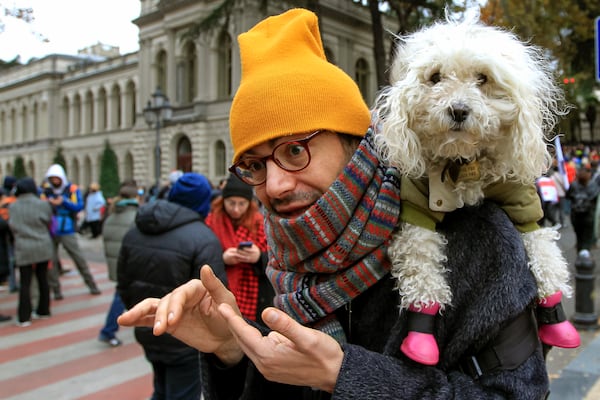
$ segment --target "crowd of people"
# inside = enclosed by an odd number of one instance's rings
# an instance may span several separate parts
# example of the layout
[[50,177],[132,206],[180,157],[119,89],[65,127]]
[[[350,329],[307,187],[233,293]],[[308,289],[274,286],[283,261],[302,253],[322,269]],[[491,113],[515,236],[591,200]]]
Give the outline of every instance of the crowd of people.
[[581,144],[573,146],[564,146],[564,155],[560,160],[555,156],[552,167],[542,176],[536,182],[544,214],[543,218],[538,223],[543,226],[551,226],[557,229],[564,228],[569,220],[576,237],[576,248],[580,256],[589,257],[590,251],[596,244],[600,230],[600,204],[597,200],[600,193],[600,156],[598,149]]
[[[234,153],[231,175],[214,188],[205,176],[192,172],[171,174],[168,184],[144,197],[134,181],[122,182],[117,198],[100,200],[100,187],[91,185],[86,208],[80,191],[58,164],[50,167],[40,189],[27,177],[0,193],[8,211],[5,226],[0,219],[2,277],[15,289],[20,282],[17,324],[28,327],[31,318],[50,318],[50,294],[61,300],[59,245],[70,255],[92,296],[100,293],[77,242],[77,214],[85,209],[93,238],[102,235],[110,279],[116,283],[115,294],[97,339],[114,347],[122,345],[117,336],[119,325],[135,327],[135,336],[153,370],[154,399],[198,399],[202,391],[205,400],[241,398],[279,399],[484,398],[540,399],[547,395],[549,383],[544,361],[546,350],[538,339],[535,318],[536,283],[529,271],[528,260],[521,236],[505,213],[492,202],[450,213],[439,225],[448,242],[448,279],[453,291],[453,304],[433,326],[422,327],[435,335],[442,351],[437,366],[417,365],[399,350],[407,331],[407,314],[399,312],[400,296],[391,277],[387,247],[398,227],[400,206],[400,172],[383,164],[375,150],[370,113],[355,82],[344,72],[326,60],[316,15],[298,8],[264,20],[239,37],[243,74],[230,111],[230,132]],[[569,214],[577,239],[577,251],[591,250],[597,236],[598,153],[565,146],[566,164],[558,161],[537,183],[545,218],[539,224],[562,228]],[[40,294],[36,310],[32,311],[29,283],[35,274]],[[24,239],[29,229],[37,235],[33,244]],[[39,216],[24,215],[25,207]]]
[[[263,309],[272,304],[273,290],[265,275],[267,260],[267,246],[262,215],[252,187],[232,175],[219,186],[214,186],[201,174],[175,171],[155,198],[143,198],[134,180],[121,182],[117,197],[105,200],[98,184],[92,183],[86,195],[82,195],[78,186],[68,180],[63,167],[55,163],[48,170],[43,183],[38,186],[32,178],[4,179],[7,185],[12,185],[1,197],[4,213],[0,219],[2,282],[11,280],[19,294],[15,325],[25,328],[32,324],[32,319],[51,318],[51,291],[55,300],[63,299],[59,278],[64,272],[57,253],[60,245],[69,254],[92,295],[101,294],[78,243],[77,233],[90,227],[92,239],[102,236],[109,279],[116,283],[115,291],[97,340],[116,348],[123,343],[117,336],[119,328],[117,318],[127,309],[149,296],[163,296],[180,285],[200,276],[200,267],[210,264],[222,283],[231,282],[245,315],[252,320],[258,319]],[[198,399],[201,393],[199,351],[168,335],[157,337],[147,328],[135,328],[135,335],[154,371],[154,399]],[[0,321],[9,321],[12,316],[2,315]],[[38,285],[32,286],[34,275]],[[35,297],[37,305],[31,305]]]

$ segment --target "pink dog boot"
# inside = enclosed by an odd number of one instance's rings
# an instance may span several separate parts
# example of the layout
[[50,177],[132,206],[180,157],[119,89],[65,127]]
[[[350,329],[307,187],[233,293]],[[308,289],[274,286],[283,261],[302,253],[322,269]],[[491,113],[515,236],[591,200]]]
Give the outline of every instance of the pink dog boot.
[[575,348],[579,346],[581,341],[579,334],[573,325],[567,320],[561,303],[562,293],[558,291],[553,294],[539,301],[537,312],[537,318],[539,326],[538,334],[542,342],[548,345],[563,348]]
[[424,306],[419,309],[412,305],[409,307],[408,316],[408,326],[409,332],[407,336],[403,341],[400,348],[405,355],[416,362],[426,365],[436,365],[439,360],[439,350],[435,338],[433,334],[435,322],[435,315],[439,311],[440,307],[437,302],[430,306]]

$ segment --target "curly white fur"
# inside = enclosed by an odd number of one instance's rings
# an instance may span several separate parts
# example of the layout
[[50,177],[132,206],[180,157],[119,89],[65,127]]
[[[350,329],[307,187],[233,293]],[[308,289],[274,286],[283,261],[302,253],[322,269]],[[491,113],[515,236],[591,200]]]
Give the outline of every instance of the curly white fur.
[[[554,83],[549,64],[544,59],[540,50],[532,46],[526,46],[511,33],[470,21],[450,22],[437,24],[404,38],[399,46],[390,71],[392,85],[382,91],[376,102],[381,130],[376,140],[384,158],[414,179],[425,176],[427,165],[460,158],[471,160],[476,158],[487,163],[482,184],[502,178],[531,182],[548,168],[551,158],[546,148],[545,133],[549,133],[560,115],[564,115],[566,110],[561,107],[563,96],[562,91]],[[452,115],[454,109],[466,109],[469,117],[462,122],[457,122]]]
[[[391,84],[378,95],[374,111],[375,143],[382,159],[400,170],[410,179],[426,179],[432,165],[442,166],[455,160],[479,162],[480,179],[455,183],[454,192],[458,195],[457,206],[478,204],[483,198],[483,189],[496,182],[514,181],[528,186],[548,169],[551,159],[547,146],[550,133],[560,116],[566,114],[563,93],[555,83],[550,66],[540,49],[522,42],[512,33],[471,20],[460,22],[449,20],[424,29],[402,39],[391,67]],[[404,296],[402,306],[438,302],[442,307],[451,301],[451,292],[444,278],[445,240],[441,235],[404,223],[390,250],[394,274],[398,281],[398,290]],[[570,295],[566,263],[556,243],[557,237],[545,230],[523,234],[532,271],[539,284],[540,298],[560,290]]]
[[542,299],[560,290],[565,296],[570,297],[572,293],[571,287],[567,284],[569,277],[567,262],[556,242],[560,237],[559,232],[552,228],[543,228],[541,229],[523,234],[523,239],[525,247],[530,259],[529,266],[538,284],[538,297]]
[[444,265],[447,259],[444,249],[447,243],[444,237],[432,231],[413,225],[403,223],[400,231],[396,233],[388,250],[389,255],[392,262],[392,275],[397,278],[397,288],[401,296],[401,307],[406,309],[410,305],[415,305],[418,309],[422,306],[430,306],[436,302],[440,304],[441,309],[452,300],[452,293],[443,276],[447,271]]

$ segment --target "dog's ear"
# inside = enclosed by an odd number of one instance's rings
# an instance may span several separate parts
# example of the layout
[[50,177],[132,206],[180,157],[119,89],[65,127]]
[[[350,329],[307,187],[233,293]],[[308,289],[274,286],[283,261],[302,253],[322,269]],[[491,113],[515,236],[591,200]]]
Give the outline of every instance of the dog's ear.
[[405,102],[408,97],[404,93],[410,86],[397,83],[386,88],[379,94],[375,102],[374,117],[374,138],[376,149],[382,160],[399,169],[403,175],[413,178],[422,177],[426,171],[425,163],[421,155],[421,144],[417,135],[410,127],[409,105]]
[[543,117],[539,109],[540,104],[530,99],[516,99],[520,102],[519,107],[519,111],[512,136],[512,154],[514,154],[512,168],[515,176],[527,182],[531,182],[544,173],[551,164],[551,157],[548,151],[547,142],[544,130]]
[[514,34],[502,31],[499,35],[497,42],[505,42],[500,48],[509,49],[502,53],[501,62],[496,66],[503,79],[505,92],[510,93],[510,98],[517,108],[517,115],[514,123],[506,135],[513,140],[505,142],[502,150],[514,155],[511,169],[513,176],[525,182],[529,183],[544,173],[551,166],[551,156],[548,150],[548,145],[553,128],[558,122],[560,117],[566,115],[569,109],[565,107],[563,90],[558,86],[554,75],[552,62],[548,59],[544,50],[535,46],[520,41]]

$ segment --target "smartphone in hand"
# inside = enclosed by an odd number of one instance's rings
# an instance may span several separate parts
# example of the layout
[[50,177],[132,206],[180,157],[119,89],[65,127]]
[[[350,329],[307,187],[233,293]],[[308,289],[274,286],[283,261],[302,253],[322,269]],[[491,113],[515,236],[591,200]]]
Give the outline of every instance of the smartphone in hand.
[[249,248],[251,247],[253,243],[250,241],[243,241],[245,242],[240,242],[238,245],[238,250],[243,250],[241,249]]

